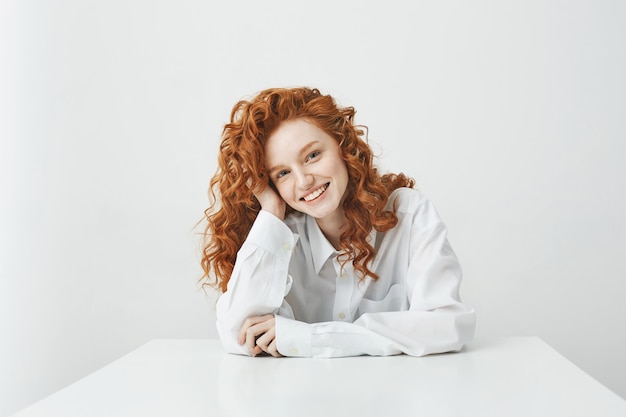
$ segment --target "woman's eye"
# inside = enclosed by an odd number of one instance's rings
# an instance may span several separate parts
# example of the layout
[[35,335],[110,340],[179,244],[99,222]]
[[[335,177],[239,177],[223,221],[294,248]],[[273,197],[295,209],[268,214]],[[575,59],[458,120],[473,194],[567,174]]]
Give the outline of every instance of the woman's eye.
[[307,157],[307,161],[311,161],[310,160],[315,158],[319,156],[320,154],[320,152],[318,151],[314,151]]
[[286,170],[282,170],[280,171],[276,174],[276,178],[279,179],[286,175],[289,172]]

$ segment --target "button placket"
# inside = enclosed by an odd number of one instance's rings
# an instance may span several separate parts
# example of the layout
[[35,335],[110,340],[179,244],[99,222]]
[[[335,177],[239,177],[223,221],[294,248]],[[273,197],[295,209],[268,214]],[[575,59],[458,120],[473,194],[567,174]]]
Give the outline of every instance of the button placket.
[[351,301],[354,283],[353,282],[350,265],[346,265],[343,269],[335,257],[333,263],[337,275],[336,282],[336,288],[333,312],[333,316],[336,320],[345,321],[351,321],[350,303]]

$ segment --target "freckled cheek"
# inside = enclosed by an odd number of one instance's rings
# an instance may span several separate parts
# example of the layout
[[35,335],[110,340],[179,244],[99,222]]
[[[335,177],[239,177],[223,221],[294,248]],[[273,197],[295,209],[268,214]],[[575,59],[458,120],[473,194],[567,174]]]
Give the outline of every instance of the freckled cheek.
[[285,201],[290,199],[290,194],[288,191],[288,187],[285,186],[285,184],[283,184],[279,186],[276,186],[276,188],[278,192],[280,197]]

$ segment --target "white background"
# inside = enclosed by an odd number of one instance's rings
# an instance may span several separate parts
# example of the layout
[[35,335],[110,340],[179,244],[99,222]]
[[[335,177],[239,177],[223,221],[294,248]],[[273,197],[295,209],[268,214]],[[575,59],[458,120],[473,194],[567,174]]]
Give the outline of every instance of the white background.
[[199,290],[197,222],[207,204],[206,187],[214,171],[219,136],[234,103],[267,87],[309,85],[334,95],[340,104],[356,107],[358,122],[369,125],[369,136],[383,171],[402,171],[414,177],[422,190],[434,201],[450,230],[449,238],[466,271],[461,295],[478,310],[477,336],[537,335],[620,396],[626,397],[624,346],[626,342],[626,196],[626,47],[626,3],[619,1],[318,1],[305,6],[289,1],[86,1],[0,0],[0,416],[6,416],[99,368],[153,338],[215,337],[213,299]]

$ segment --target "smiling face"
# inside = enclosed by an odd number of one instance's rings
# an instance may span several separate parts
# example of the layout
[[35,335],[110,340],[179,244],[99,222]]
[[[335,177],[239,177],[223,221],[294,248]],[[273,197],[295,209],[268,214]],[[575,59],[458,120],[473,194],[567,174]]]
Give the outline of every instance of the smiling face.
[[320,221],[334,221],[343,222],[344,217],[341,203],[348,184],[348,172],[336,140],[314,124],[304,119],[297,119],[284,122],[270,135],[265,145],[265,157],[271,180],[285,202],[295,210],[308,214]]

